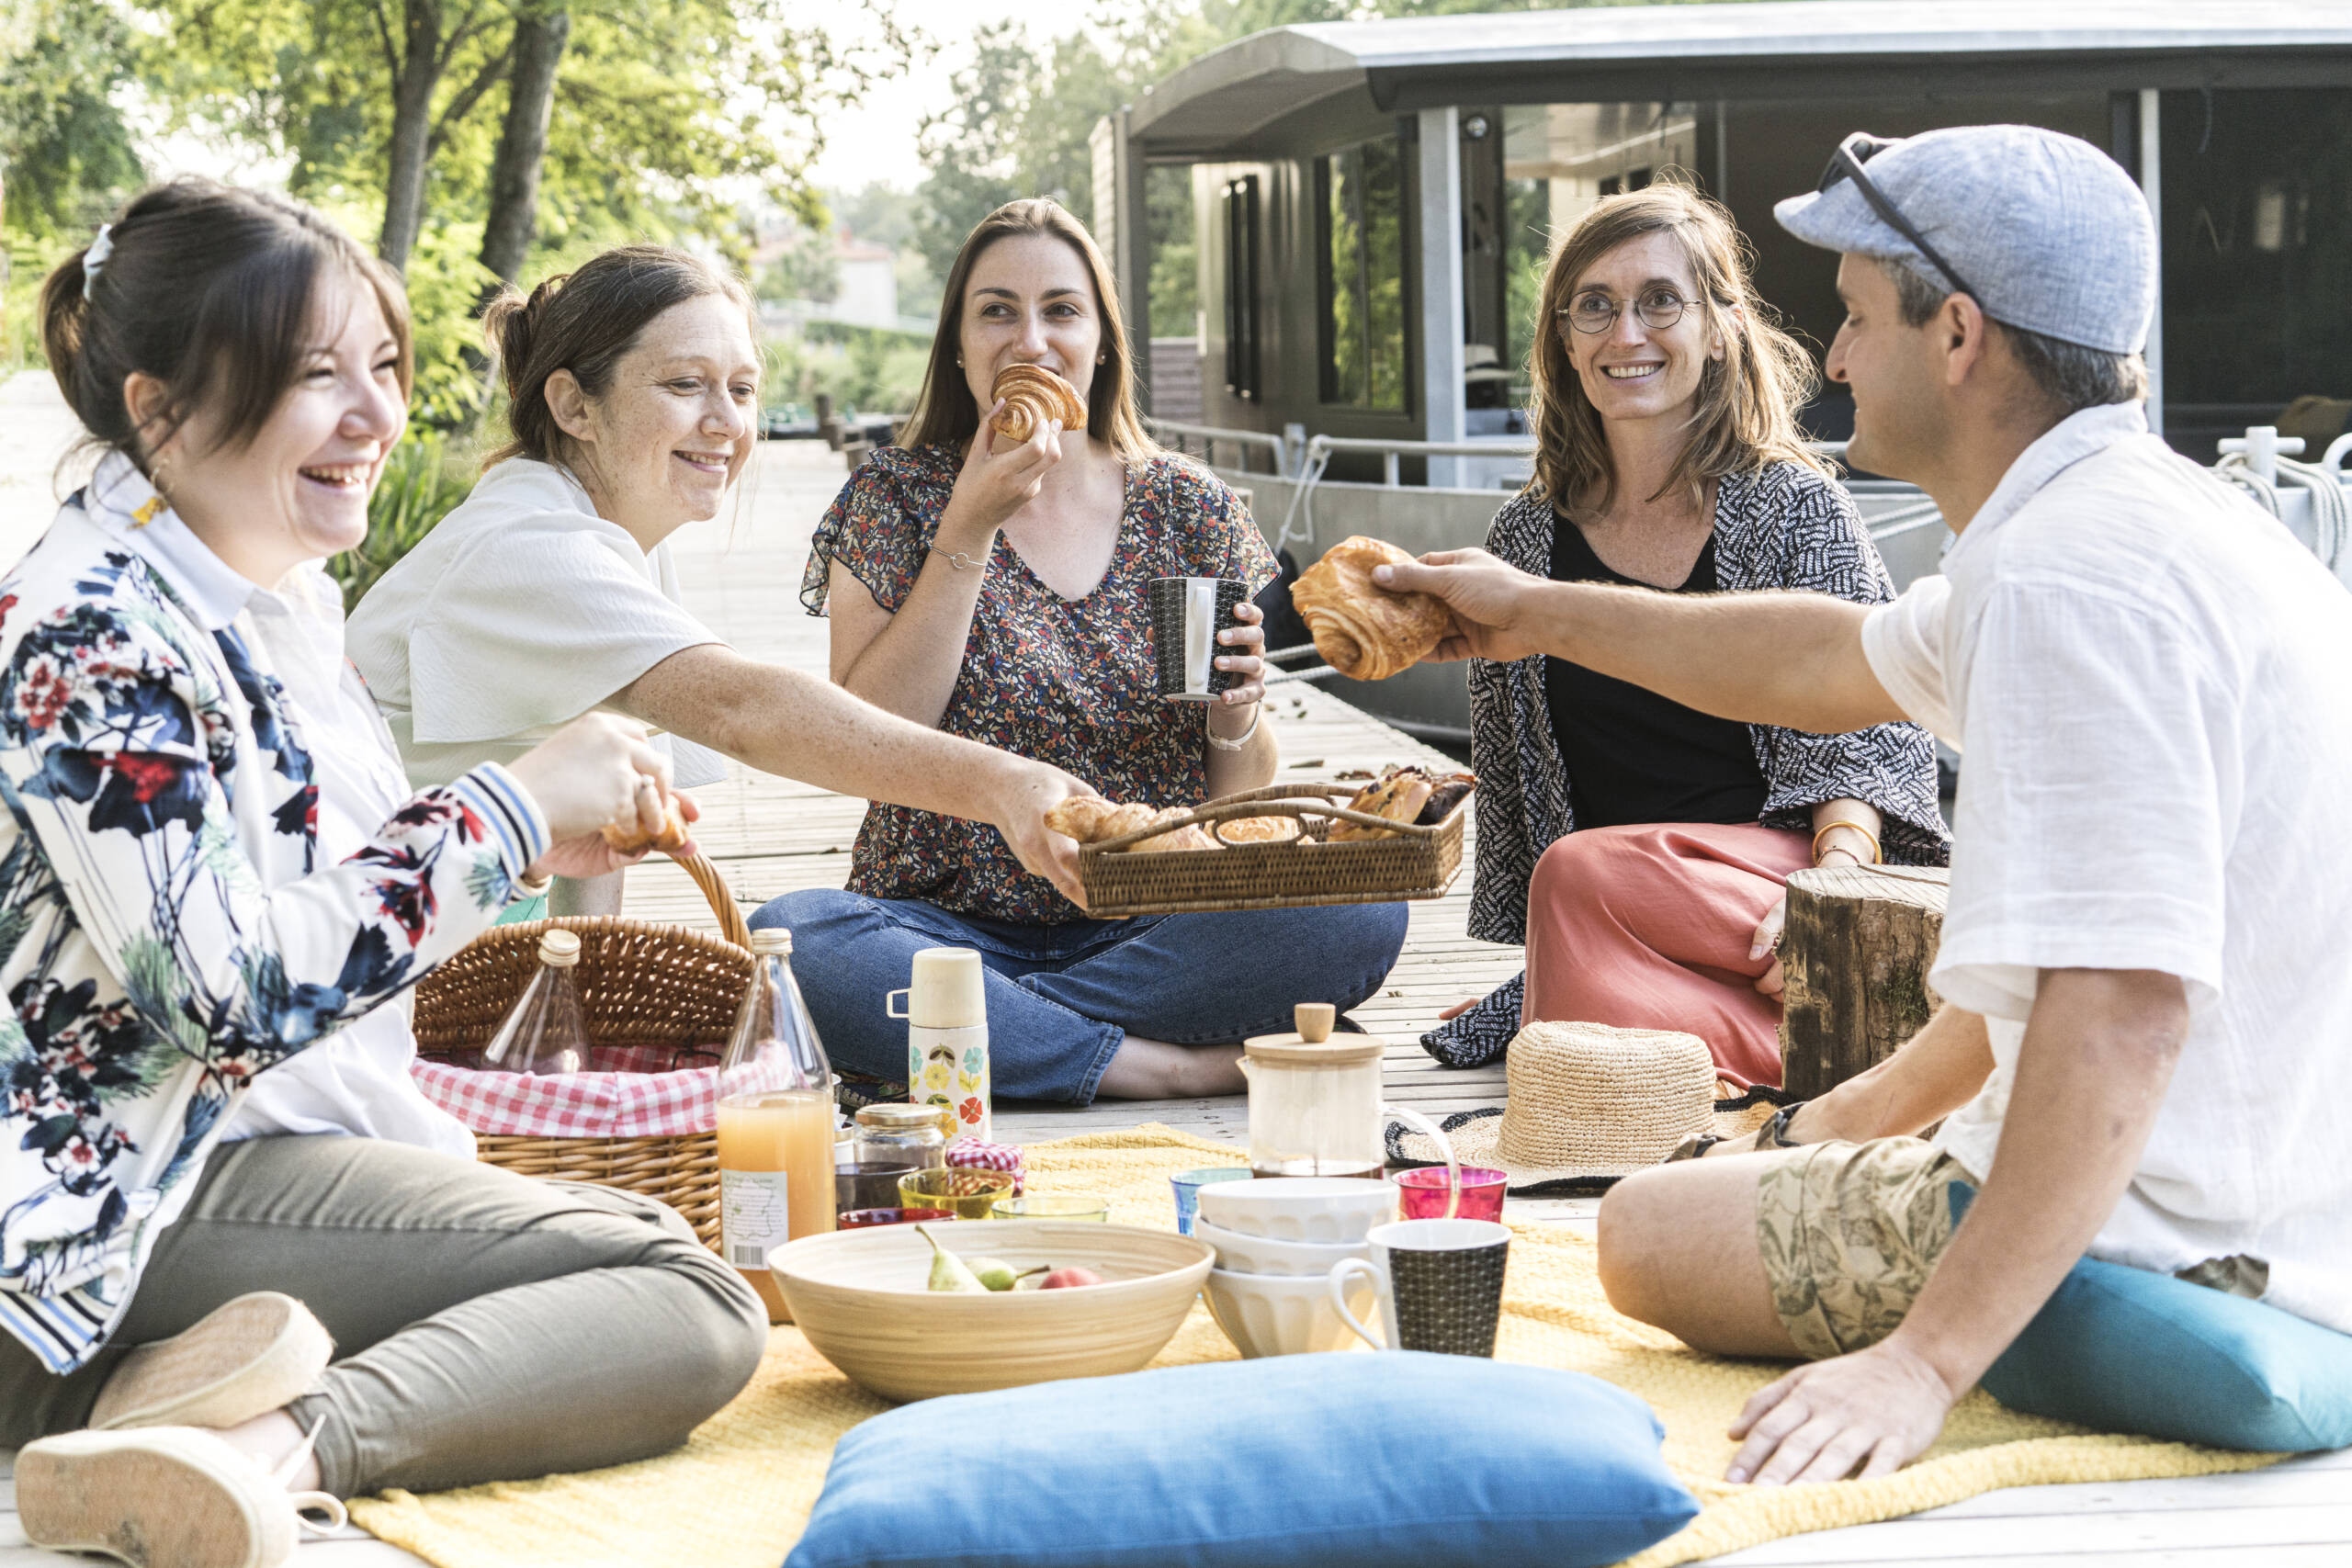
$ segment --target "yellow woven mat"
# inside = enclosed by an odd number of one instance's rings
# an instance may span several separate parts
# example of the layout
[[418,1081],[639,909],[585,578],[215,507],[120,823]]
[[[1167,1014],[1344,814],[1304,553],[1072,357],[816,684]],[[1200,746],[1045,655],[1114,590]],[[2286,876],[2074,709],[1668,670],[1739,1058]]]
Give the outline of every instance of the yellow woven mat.
[[[2005,1410],[1980,1391],[1958,1405],[1941,1440],[1920,1462],[1882,1480],[1770,1490],[1727,1485],[1719,1479],[1736,1450],[1723,1433],[1747,1397],[1784,1370],[1774,1364],[1708,1358],[1611,1311],[1598,1285],[1592,1242],[1554,1227],[1520,1227],[1512,1249],[1498,1358],[1588,1372],[1631,1391],[1651,1404],[1666,1427],[1665,1460],[1705,1507],[1686,1529],[1631,1561],[1625,1568],[1663,1568],[1793,1534],[1894,1517],[2003,1486],[2174,1477],[2256,1468],[2277,1458],[2094,1433]],[[548,1562],[690,1568],[777,1568],[819,1496],[833,1442],[854,1424],[889,1406],[844,1381],[790,1327],[777,1327],[753,1383],[679,1450],[651,1461],[597,1472],[420,1496],[398,1491],[351,1504],[354,1519],[379,1536],[447,1568],[509,1568]],[[1150,1124],[1030,1146],[1026,1153],[1033,1189],[1108,1192],[1114,1223],[1172,1225],[1168,1175],[1196,1165],[1241,1163],[1234,1148]],[[1154,1366],[1230,1359],[1235,1352],[1199,1305]]]

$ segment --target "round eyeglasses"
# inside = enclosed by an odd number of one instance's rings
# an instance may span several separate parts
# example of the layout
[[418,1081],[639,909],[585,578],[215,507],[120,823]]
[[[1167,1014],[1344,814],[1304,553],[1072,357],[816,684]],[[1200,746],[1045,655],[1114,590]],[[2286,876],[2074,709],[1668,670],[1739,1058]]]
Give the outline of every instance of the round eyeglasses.
[[[1577,294],[1566,307],[1556,311],[1558,317],[1582,333],[1596,334],[1611,330],[1627,306],[1604,291],[1593,288]],[[1679,323],[1690,303],[1669,288],[1656,286],[1644,290],[1631,305],[1638,320],[1652,331],[1664,331]]]

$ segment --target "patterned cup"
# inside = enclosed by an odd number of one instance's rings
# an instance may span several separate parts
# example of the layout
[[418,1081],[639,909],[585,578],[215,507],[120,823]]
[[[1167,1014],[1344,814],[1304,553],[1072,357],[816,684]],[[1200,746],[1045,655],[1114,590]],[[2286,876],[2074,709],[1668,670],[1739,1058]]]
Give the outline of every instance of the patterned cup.
[[[1405,1219],[1441,1218],[1447,1217],[1448,1173],[1444,1168],[1435,1166],[1401,1171],[1393,1179],[1399,1189],[1400,1216]],[[1453,1218],[1499,1221],[1508,1180],[1505,1170],[1464,1167],[1459,1170],[1459,1203]]]
[[[1510,1237],[1508,1227],[1495,1222],[1458,1219],[1404,1220],[1374,1227],[1368,1235],[1371,1258],[1346,1258],[1331,1266],[1328,1279],[1329,1297],[1346,1325],[1375,1349],[1404,1349],[1492,1358],[1498,1328]],[[1349,1307],[1350,1286],[1362,1276],[1377,1288],[1385,1342],[1376,1338]]]
[[1249,595],[1246,582],[1215,578],[1157,578],[1149,581],[1148,597],[1158,695],[1164,701],[1208,702],[1241,681],[1240,675],[1216,668],[1214,659],[1228,650],[1216,641],[1217,634],[1237,625],[1234,607]]

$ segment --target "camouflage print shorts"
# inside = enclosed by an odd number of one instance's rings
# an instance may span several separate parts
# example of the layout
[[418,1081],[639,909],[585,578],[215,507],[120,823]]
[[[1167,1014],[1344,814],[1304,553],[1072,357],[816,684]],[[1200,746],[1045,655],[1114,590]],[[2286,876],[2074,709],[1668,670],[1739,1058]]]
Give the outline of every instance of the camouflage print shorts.
[[1918,1138],[1894,1137],[1857,1144],[1833,1141],[1770,1154],[1758,1179],[1758,1236],[1775,1310],[1804,1356],[1818,1360],[1866,1348],[1888,1337],[1905,1316],[1953,1233],[1951,1187],[1973,1188],[1973,1179],[1957,1161]]

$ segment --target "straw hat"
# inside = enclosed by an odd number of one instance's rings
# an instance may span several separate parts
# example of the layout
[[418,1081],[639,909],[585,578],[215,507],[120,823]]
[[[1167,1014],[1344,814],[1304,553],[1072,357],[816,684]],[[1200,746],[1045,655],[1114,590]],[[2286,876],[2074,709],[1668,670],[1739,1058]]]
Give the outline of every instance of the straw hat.
[[[1705,1043],[1691,1034],[1582,1022],[1537,1022],[1525,1025],[1510,1043],[1507,1059],[1508,1102],[1499,1108],[1459,1113],[1442,1122],[1460,1164],[1505,1169],[1512,1191],[1554,1186],[1599,1187],[1662,1160],[1685,1140],[1700,1135],[1740,1136],[1762,1125],[1784,1098],[1764,1089],[1719,1101],[1715,1065]],[[1391,1152],[1408,1163],[1438,1163],[1443,1157],[1427,1135],[1391,1132]]]

